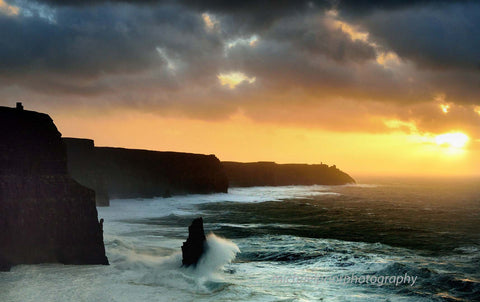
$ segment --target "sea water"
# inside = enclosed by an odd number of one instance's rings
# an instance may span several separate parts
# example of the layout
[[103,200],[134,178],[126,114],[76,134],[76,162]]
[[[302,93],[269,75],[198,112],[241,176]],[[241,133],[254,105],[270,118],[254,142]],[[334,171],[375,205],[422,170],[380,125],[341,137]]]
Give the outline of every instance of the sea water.
[[[104,238],[110,266],[76,266],[53,264],[15,266],[9,273],[0,273],[0,301],[254,301],[480,301],[480,185],[480,179],[433,180],[391,179],[368,181],[364,184],[340,186],[304,186],[233,188],[226,194],[176,196],[167,198],[112,200],[109,208],[98,208],[99,218],[104,218]],[[181,245],[188,235],[188,225],[198,216],[203,217],[207,234],[207,252],[195,268],[181,266]]]

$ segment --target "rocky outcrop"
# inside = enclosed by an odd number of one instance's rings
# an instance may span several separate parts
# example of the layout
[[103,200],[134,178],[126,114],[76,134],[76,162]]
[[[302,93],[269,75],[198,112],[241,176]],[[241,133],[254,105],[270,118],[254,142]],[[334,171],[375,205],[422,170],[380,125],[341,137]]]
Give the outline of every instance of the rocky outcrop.
[[189,235],[186,242],[183,243],[182,248],[182,262],[183,266],[196,265],[203,254],[205,250],[205,246],[206,238],[204,232],[203,221],[202,217],[193,220],[192,224],[189,227]]
[[231,187],[269,186],[304,185],[340,185],[350,183],[355,183],[354,179],[334,166],[330,166],[323,164],[310,165],[306,164],[277,164],[273,162],[260,162],[250,163],[228,162],[222,162],[224,168],[228,178]]
[[98,192],[103,192],[103,196],[107,195],[111,198],[139,198],[164,197],[181,194],[204,194],[218,192],[228,192],[228,181],[220,161],[213,155],[208,155],[174,152],[166,152],[104,147],[93,147],[93,141],[69,138],[65,140],[67,144],[69,157],[69,167],[72,175],[82,183]]
[[97,216],[93,191],[79,184],[68,175],[66,150],[60,134],[48,115],[24,110],[20,106],[16,109],[0,106],[0,268],[7,269],[10,265],[55,262],[67,264],[108,264],[103,241],[103,234]]
[[94,145],[94,141],[90,139],[68,138],[63,138],[67,148],[68,168],[70,175],[79,183],[95,191],[96,206],[109,206],[109,196],[105,179],[102,172],[98,169],[99,165],[99,161],[97,158]]

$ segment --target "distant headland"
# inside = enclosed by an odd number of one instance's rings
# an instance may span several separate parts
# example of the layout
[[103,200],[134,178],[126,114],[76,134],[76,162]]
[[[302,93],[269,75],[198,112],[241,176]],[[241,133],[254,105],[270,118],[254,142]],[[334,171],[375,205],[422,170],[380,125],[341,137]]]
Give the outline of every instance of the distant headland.
[[303,185],[342,185],[356,182],[353,178],[344,172],[338,169],[335,165],[331,166],[324,164],[279,164],[272,162],[256,162],[250,163],[228,162],[221,162],[229,179],[229,183],[230,187],[272,186]]
[[304,164],[277,164],[273,162],[242,163],[236,162],[220,162],[215,155],[208,155],[174,152],[170,152],[104,147],[95,147],[92,139],[64,138],[68,153],[68,164],[69,170],[74,179],[97,192],[96,198],[98,206],[108,206],[110,198],[138,198],[169,197],[173,195],[186,194],[226,193],[229,187],[274,186],[299,185],[341,185],[356,182],[353,178],[336,167],[323,164],[314,165]]

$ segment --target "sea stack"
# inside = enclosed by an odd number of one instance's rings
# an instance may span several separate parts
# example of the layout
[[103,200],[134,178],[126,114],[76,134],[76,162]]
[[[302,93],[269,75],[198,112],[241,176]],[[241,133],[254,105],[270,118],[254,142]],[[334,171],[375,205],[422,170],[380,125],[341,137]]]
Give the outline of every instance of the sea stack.
[[21,104],[17,104],[17,108],[0,107],[0,268],[7,271],[10,266],[18,264],[52,263],[77,264],[108,264],[103,241],[103,236],[95,205],[95,192],[77,183],[68,175],[66,150],[60,134],[49,115],[25,110]]
[[205,250],[205,244],[206,238],[204,233],[203,222],[202,216],[193,220],[192,224],[189,227],[189,235],[186,242],[183,243],[182,250],[182,255],[183,257],[182,262],[183,266],[196,265],[201,257]]

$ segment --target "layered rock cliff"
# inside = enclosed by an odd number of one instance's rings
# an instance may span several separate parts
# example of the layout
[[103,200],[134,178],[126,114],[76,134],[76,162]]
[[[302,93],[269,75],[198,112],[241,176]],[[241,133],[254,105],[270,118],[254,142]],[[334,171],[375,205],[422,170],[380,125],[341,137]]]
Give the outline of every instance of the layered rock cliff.
[[258,162],[250,163],[228,162],[221,162],[224,168],[228,178],[231,187],[269,186],[304,185],[340,185],[350,183],[355,183],[354,179],[334,166],[330,166],[323,164],[307,165],[309,164],[277,164],[273,162]]
[[228,181],[220,161],[213,155],[208,155],[174,152],[166,152],[104,147],[93,147],[93,141],[69,138],[65,140],[67,144],[69,157],[69,167],[73,176],[83,184],[97,191],[97,203],[98,201],[98,192],[102,192],[103,197],[107,195],[113,198],[145,198],[175,195],[180,194],[202,194],[218,192],[228,192]]
[[68,264],[108,264],[103,241],[103,233],[98,220],[93,191],[79,184],[68,175],[66,150],[60,134],[48,115],[24,110],[20,105],[17,109],[0,107],[0,268],[7,270],[11,265],[53,262]]

